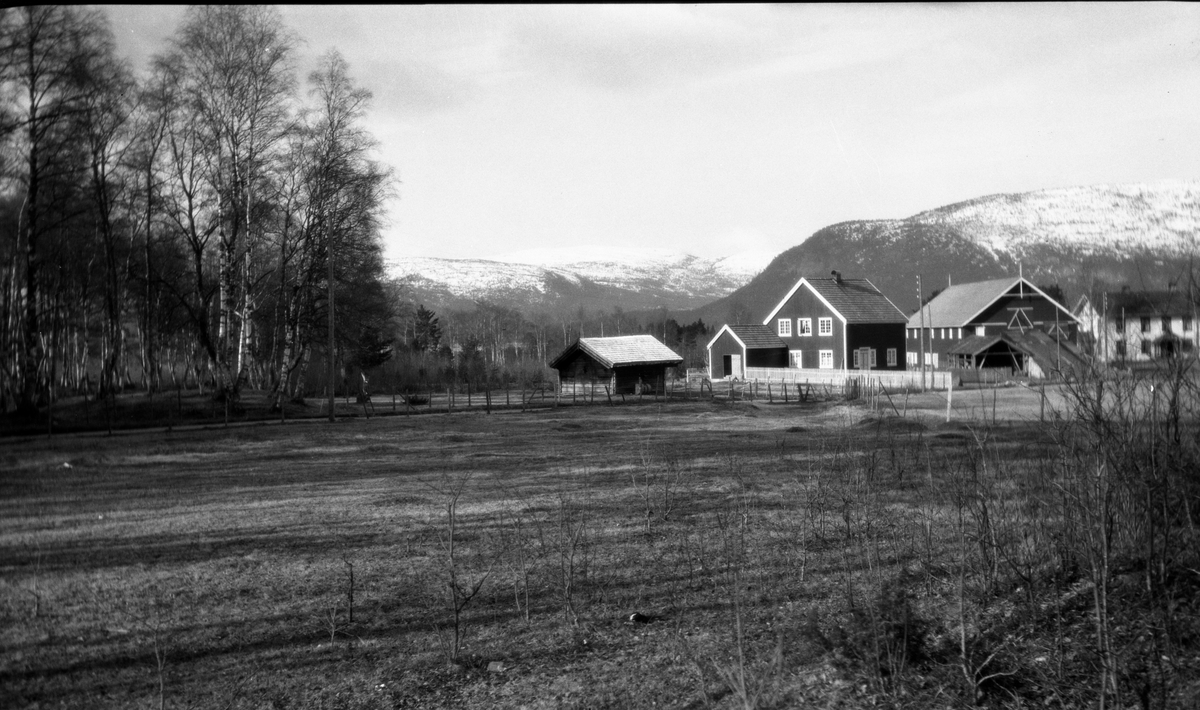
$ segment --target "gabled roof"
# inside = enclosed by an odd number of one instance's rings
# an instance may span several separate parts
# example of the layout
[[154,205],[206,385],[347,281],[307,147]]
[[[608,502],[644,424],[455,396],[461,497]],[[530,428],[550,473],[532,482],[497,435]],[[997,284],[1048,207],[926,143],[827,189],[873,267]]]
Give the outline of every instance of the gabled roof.
[[[1072,313],[1023,277],[1005,277],[1007,278],[953,285],[945,289],[924,306],[924,328],[962,327],[999,299],[1022,283],[1024,289],[1041,295],[1056,306],[1071,319],[1076,319]],[[906,327],[919,329],[922,325],[922,314],[919,310],[908,318]]]
[[707,347],[711,347],[722,334],[727,331],[746,349],[762,349],[787,348],[787,344],[768,326],[753,324],[743,324],[731,325],[727,324],[723,326],[709,343]]
[[556,366],[581,350],[606,368],[654,364],[676,365],[682,362],[683,358],[668,348],[651,335],[633,335],[629,336],[580,338],[550,363],[551,368]]
[[1124,310],[1126,317],[1147,315],[1152,316],[1188,316],[1193,315],[1194,308],[1187,297],[1186,292],[1174,291],[1140,291],[1125,290],[1106,293],[1108,314],[1111,319]]
[[808,278],[803,276],[763,322],[768,326],[773,318],[801,287],[808,287],[845,323],[859,324],[880,323],[903,323],[907,320],[903,313],[867,279]]

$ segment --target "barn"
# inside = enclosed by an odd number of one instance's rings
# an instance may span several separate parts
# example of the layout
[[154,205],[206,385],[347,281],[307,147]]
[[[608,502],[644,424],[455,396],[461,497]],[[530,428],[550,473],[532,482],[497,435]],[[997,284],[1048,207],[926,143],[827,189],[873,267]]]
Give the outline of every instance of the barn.
[[560,387],[569,391],[579,387],[606,387],[611,394],[664,393],[668,369],[682,364],[684,359],[651,335],[632,335],[627,336],[580,338],[561,353],[549,365],[559,372]]
[[1084,358],[1077,346],[1079,323],[1075,315],[1023,277],[1007,278],[951,285],[909,317],[907,325],[907,359],[910,365],[918,367],[923,344],[926,364],[935,368],[998,369],[1039,377],[1053,371],[1063,371],[1081,366]]

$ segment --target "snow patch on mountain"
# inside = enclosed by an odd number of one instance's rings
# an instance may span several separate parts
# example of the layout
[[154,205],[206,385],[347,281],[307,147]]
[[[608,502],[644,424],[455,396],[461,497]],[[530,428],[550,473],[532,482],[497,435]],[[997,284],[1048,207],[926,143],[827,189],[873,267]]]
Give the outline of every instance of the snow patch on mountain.
[[994,253],[1018,257],[1034,248],[1052,247],[1071,250],[1082,255],[1100,254],[1122,256],[1148,251],[1177,255],[1193,252],[1200,229],[1200,180],[1059,188],[1018,194],[992,195],[923,212],[910,218],[913,222],[952,226]]
[[461,299],[532,303],[555,297],[554,289],[562,289],[563,282],[581,288],[591,285],[642,296],[675,307],[724,296],[748,282],[770,262],[774,254],[766,251],[748,252],[715,259],[709,259],[661,248],[634,249],[586,245],[577,247],[526,250],[496,255],[489,259],[447,259],[416,257],[396,259],[389,264],[391,273],[415,290],[448,295]]

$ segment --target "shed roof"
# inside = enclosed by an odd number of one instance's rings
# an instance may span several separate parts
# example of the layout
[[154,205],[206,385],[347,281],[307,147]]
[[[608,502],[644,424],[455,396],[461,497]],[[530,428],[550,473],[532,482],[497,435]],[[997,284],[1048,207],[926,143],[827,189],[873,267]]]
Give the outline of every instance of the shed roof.
[[964,338],[948,350],[948,354],[957,355],[976,355],[989,349],[998,343],[1005,342],[1012,348],[1014,344],[1001,334],[985,336],[971,335]]
[[787,348],[787,344],[768,326],[753,324],[739,324],[726,326],[741,343],[748,349],[781,348]]
[[797,283],[765,320],[764,325],[768,323],[801,286],[807,286],[840,315],[845,322],[857,324],[892,323],[906,323],[907,317],[886,296],[867,279],[861,278],[811,278],[803,277]]
[[1006,278],[952,285],[941,292],[924,306],[924,322],[920,309],[907,319],[907,328],[927,328],[960,327],[967,325],[979,313],[1020,284],[1028,291],[1039,294],[1057,306],[1068,317],[1075,319],[1073,314],[1023,277],[1006,277]]
[[578,351],[582,351],[607,368],[654,364],[677,365],[684,359],[650,335],[632,335],[627,336],[580,338],[556,358],[549,366],[555,367]]

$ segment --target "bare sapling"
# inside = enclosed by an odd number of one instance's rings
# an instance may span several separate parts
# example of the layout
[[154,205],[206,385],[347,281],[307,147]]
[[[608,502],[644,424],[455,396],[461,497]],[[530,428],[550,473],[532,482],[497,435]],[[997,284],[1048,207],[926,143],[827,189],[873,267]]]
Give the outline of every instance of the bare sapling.
[[[528,524],[520,515],[510,516],[510,522],[506,524],[501,520],[500,526],[503,548],[509,552],[505,557],[511,581],[514,606],[526,623],[531,622],[531,599],[534,582],[535,572],[542,558],[546,545],[541,524],[535,520]],[[532,544],[536,539],[540,544],[536,545]]]
[[442,499],[443,518],[438,528],[438,540],[440,564],[439,583],[444,586],[443,609],[449,615],[448,626],[434,622],[439,642],[447,659],[454,664],[459,661],[466,637],[465,611],[477,599],[491,575],[498,556],[492,554],[482,563],[482,570],[472,573],[463,555],[459,516],[459,507],[467,484],[471,478],[471,472],[455,477],[446,476],[438,485],[429,485]]
[[554,536],[554,549],[557,565],[557,590],[565,621],[575,628],[579,625],[579,617],[577,605],[577,596],[587,577],[589,556],[589,538],[587,521],[580,507],[574,504],[567,495],[563,494],[559,496]]

